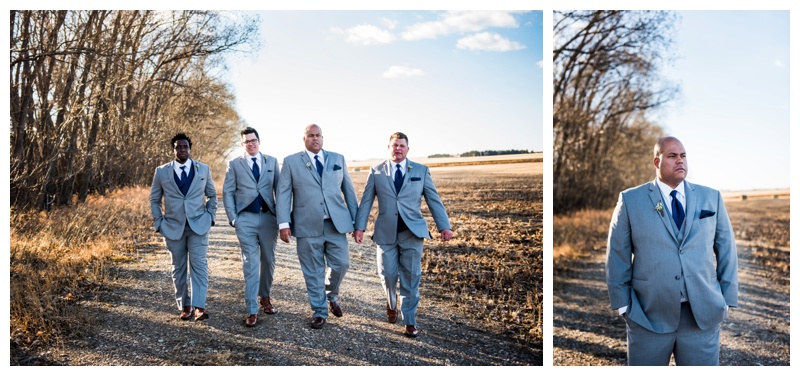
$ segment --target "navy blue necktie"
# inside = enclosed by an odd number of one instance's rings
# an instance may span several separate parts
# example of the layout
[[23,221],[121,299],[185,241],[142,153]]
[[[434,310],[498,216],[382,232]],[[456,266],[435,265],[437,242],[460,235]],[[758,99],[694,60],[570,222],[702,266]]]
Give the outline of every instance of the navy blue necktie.
[[187,167],[185,166],[180,166],[181,171],[181,183],[184,184],[187,178],[187,174],[185,168]]
[[394,178],[394,184],[396,192],[399,193],[403,183],[403,178],[400,164],[396,164],[396,170]]
[[670,193],[672,200],[672,216],[679,231],[684,220],[685,214],[683,207],[678,199],[676,195],[678,191],[674,190]]
[[318,157],[318,155],[315,155],[314,157],[317,171],[320,177],[322,176],[323,166]]
[[252,158],[253,164],[252,170],[253,174],[253,175],[256,181],[258,181],[260,177],[260,170],[257,163],[257,158],[255,157]]

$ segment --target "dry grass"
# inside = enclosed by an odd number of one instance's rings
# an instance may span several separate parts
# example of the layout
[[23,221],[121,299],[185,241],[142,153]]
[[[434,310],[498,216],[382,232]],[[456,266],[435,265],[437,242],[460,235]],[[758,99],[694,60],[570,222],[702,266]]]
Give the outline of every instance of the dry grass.
[[[776,273],[776,279],[788,283],[789,265],[789,202],[788,198],[753,200],[741,200],[731,197],[725,203],[734,231],[737,242],[745,242],[754,246],[758,263],[767,266]],[[597,252],[605,252],[609,224],[614,209],[607,210],[583,210],[567,215],[554,216],[553,237],[554,250],[553,255],[556,268],[563,261],[591,256]]]
[[144,241],[153,240],[140,238],[150,226],[148,195],[149,191],[143,188],[130,188],[117,191],[104,197],[90,197],[86,203],[53,210],[49,212],[16,212],[12,209],[10,217],[10,333],[12,350],[24,350],[46,345],[58,344],[62,339],[79,334],[92,322],[92,318],[80,310],[80,301],[92,298],[97,291],[103,288],[108,277],[107,268],[112,261],[124,261],[128,252]]
[[[541,345],[543,335],[542,326],[543,301],[542,294],[543,263],[542,258],[542,177],[539,163],[520,164],[433,168],[431,172],[449,215],[455,236],[451,241],[443,243],[436,234],[433,241],[427,242],[422,262],[424,298],[448,303],[465,319],[482,321],[485,325],[527,344]],[[363,190],[365,174],[355,173],[353,177],[357,192]],[[423,200],[423,214],[428,220],[433,234],[437,231]],[[366,232],[372,232],[372,219]]]

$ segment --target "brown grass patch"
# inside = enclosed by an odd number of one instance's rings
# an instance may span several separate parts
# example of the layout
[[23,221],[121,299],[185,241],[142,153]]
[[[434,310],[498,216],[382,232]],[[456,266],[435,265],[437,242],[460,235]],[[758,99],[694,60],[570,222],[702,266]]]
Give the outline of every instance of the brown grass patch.
[[125,261],[125,253],[151,238],[140,239],[150,225],[148,191],[144,188],[128,188],[103,196],[90,197],[85,203],[46,212],[27,211],[23,212],[11,211],[10,220],[10,333],[12,350],[23,352],[40,346],[56,344],[65,338],[80,334],[92,321],[92,317],[80,311],[80,301],[93,298],[106,284],[108,267],[111,261]]

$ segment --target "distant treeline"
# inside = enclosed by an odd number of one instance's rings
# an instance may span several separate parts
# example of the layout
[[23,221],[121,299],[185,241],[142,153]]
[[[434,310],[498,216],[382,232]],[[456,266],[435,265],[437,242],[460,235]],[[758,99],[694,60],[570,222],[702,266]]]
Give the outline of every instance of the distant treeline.
[[[464,157],[487,156],[503,155],[520,154],[527,154],[532,152],[527,150],[521,150],[512,149],[508,150],[493,150],[479,151],[475,150],[466,152],[456,156]],[[439,158],[454,157],[457,155],[443,154],[433,154],[428,156],[428,158]]]

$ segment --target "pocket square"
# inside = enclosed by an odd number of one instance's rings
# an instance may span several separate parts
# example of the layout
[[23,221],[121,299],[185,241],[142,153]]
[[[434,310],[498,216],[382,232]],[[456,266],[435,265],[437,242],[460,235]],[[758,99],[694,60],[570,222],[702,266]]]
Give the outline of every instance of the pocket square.
[[713,216],[715,215],[715,212],[713,211],[705,210],[701,210],[700,216],[699,218],[701,219]]
[[412,177],[411,176],[410,181],[419,181],[422,179],[418,177]]
[[342,168],[342,167],[338,165],[334,165],[333,167],[333,171],[341,170]]

